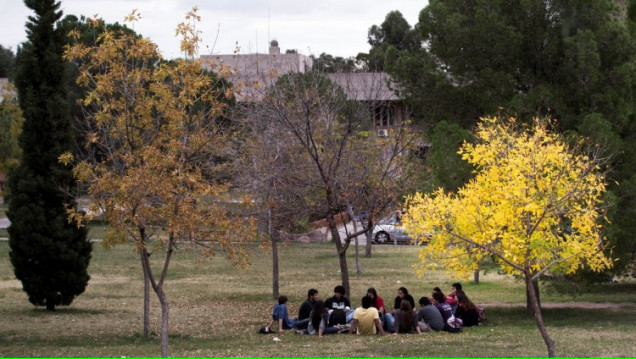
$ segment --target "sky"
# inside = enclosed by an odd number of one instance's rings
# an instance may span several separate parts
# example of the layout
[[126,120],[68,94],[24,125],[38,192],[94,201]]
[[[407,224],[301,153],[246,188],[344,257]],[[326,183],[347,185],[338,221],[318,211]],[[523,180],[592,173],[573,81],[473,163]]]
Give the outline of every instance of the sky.
[[[175,35],[176,26],[193,6],[198,6],[201,19],[198,28],[202,33],[200,55],[219,54],[232,54],[238,45],[240,53],[268,53],[269,40],[277,40],[282,53],[291,48],[302,54],[319,56],[323,52],[335,56],[350,57],[369,50],[367,39],[368,30],[373,24],[380,25],[389,11],[399,10],[412,27],[416,24],[419,13],[427,4],[426,0],[270,0],[263,1],[249,0],[202,0],[198,2],[178,0],[62,0],[61,8],[64,14],[83,15],[90,17],[97,14],[108,23],[123,22],[124,17],[134,9],[141,14],[141,20],[134,25],[135,31],[157,43],[165,59],[180,57],[179,40]],[[0,45],[16,50],[18,45],[26,40],[25,25],[28,16],[34,13],[20,0],[0,0]]]

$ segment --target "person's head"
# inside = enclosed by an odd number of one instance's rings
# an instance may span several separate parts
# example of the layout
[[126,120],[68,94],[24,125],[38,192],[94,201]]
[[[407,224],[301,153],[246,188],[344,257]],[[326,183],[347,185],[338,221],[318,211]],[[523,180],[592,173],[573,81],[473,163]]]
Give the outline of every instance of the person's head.
[[312,288],[308,290],[307,299],[313,302],[314,302],[318,301],[319,297],[319,294],[317,290]]
[[282,295],[278,297],[278,304],[285,304],[288,300],[289,299],[285,296]]
[[467,296],[462,290],[457,290],[456,295],[457,300],[458,304],[468,309],[472,309],[476,307],[475,306],[474,304]]
[[408,312],[412,310],[413,309],[409,301],[407,300],[402,300],[400,305],[400,309],[405,312]]
[[334,289],[334,294],[336,298],[340,298],[345,295],[345,288],[341,285],[337,285]]
[[398,296],[401,298],[403,298],[409,294],[407,289],[404,287],[400,287],[398,290]]
[[462,285],[458,282],[452,284],[452,292],[454,295],[457,291],[461,291],[462,289]]
[[438,292],[443,293],[440,287],[434,287],[433,290],[433,292]]
[[314,307],[313,311],[319,313],[321,313],[326,312],[326,308],[325,303],[321,300],[317,300]]
[[363,296],[361,300],[361,304],[364,309],[368,309],[372,305],[372,301],[370,297],[367,295],[368,296]]
[[320,325],[320,321],[325,320],[327,312],[325,304],[322,300],[317,300],[315,304],[314,308],[311,313],[311,321],[313,326],[316,330],[317,332]]
[[377,296],[377,292],[375,288],[372,287],[367,290],[367,296],[371,297],[373,301],[375,301],[378,295]]
[[422,297],[419,300],[420,307],[421,306],[431,305],[431,302],[428,297]]
[[433,302],[434,304],[443,303],[445,302],[445,297],[443,293],[441,292],[433,292],[432,294]]

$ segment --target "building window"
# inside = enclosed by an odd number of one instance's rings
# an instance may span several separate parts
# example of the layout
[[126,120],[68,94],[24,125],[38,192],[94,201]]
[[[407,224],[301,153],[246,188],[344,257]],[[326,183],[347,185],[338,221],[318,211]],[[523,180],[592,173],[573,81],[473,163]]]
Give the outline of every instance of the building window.
[[383,128],[395,126],[396,114],[396,108],[387,104],[380,104],[382,105],[375,106],[372,110],[374,123],[375,127],[379,127]]

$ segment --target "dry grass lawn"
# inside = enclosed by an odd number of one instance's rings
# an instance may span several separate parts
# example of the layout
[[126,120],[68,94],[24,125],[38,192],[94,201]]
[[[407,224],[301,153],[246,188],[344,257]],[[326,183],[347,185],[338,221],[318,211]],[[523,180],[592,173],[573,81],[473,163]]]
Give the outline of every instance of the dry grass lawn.
[[[468,328],[461,334],[438,333],[368,337],[333,335],[320,339],[288,332],[272,335],[257,335],[257,329],[268,321],[273,300],[271,294],[271,255],[257,252],[256,247],[251,266],[244,270],[234,268],[220,256],[210,260],[198,258],[194,251],[180,251],[175,257],[165,286],[171,305],[170,340],[171,356],[184,357],[515,357],[544,357],[547,352],[533,320],[525,314],[523,285],[514,279],[499,275],[494,271],[482,274],[482,285],[465,284],[465,290],[474,301],[487,305],[488,322],[476,328]],[[132,247],[123,246],[107,251],[96,243],[89,271],[92,277],[86,292],[77,298],[71,306],[52,312],[31,306],[12,273],[7,242],[0,243],[0,357],[155,357],[160,355],[159,337],[155,334],[150,338],[142,337],[142,275],[139,260]],[[542,298],[545,304],[544,317],[550,333],[557,342],[557,355],[571,357],[636,357],[636,284],[623,283],[600,285],[577,292],[575,296],[557,291],[547,286],[542,287]],[[352,247],[349,251],[353,305],[357,305],[368,287],[374,286],[390,307],[398,287],[406,286],[416,299],[429,293],[435,285],[448,291],[453,280],[441,272],[428,272],[424,278],[417,278],[411,266],[417,259],[415,246],[374,246],[374,258],[361,258],[363,274],[356,275]],[[310,287],[318,289],[325,300],[341,279],[333,244],[293,244],[281,248],[281,292],[290,298],[291,312],[295,313]],[[152,297],[152,329],[158,334],[160,311],[158,301]]]

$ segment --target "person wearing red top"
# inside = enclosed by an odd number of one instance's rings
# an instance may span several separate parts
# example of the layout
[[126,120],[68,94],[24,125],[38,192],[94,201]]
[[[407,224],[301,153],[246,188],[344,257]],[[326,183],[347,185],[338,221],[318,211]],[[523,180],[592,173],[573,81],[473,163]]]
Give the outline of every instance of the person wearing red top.
[[457,300],[456,296],[456,292],[462,290],[462,286],[460,283],[456,282],[457,283],[453,283],[451,288],[452,288],[451,294],[449,294],[446,298],[446,303],[450,304],[454,311],[456,308],[458,303]]
[[371,302],[371,306],[376,308],[381,316],[385,314],[385,309],[383,300],[380,296],[379,297],[375,288],[372,287],[368,289],[367,294],[372,300]]
[[393,332],[394,328],[395,318],[391,313],[387,313],[385,308],[383,299],[377,293],[375,288],[372,287],[367,290],[367,296],[371,298],[372,302],[371,306],[375,307],[378,311],[380,315],[380,319],[382,323],[385,330],[389,332]]

